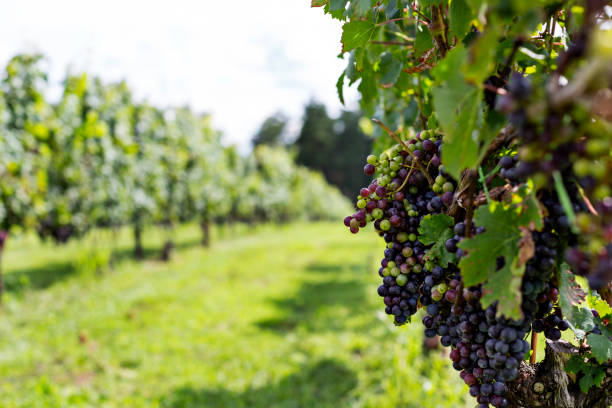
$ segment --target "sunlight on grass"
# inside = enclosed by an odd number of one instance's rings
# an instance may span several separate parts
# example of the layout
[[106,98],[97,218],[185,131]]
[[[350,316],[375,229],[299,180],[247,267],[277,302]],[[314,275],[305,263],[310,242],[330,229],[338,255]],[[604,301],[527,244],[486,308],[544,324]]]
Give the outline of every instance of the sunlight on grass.
[[158,263],[155,249],[163,237],[157,229],[147,234],[148,259],[138,264],[130,259],[129,231],[122,231],[116,239],[118,258],[115,268],[98,273],[81,271],[78,265],[90,242],[76,242],[63,247],[40,244],[30,236],[14,240],[6,253],[7,281],[19,275],[24,287],[15,284],[10,288],[0,320],[0,406],[5,407],[356,407],[466,407],[464,387],[442,354],[425,355],[421,353],[422,331],[418,324],[396,329],[384,314],[376,290],[379,279],[375,272],[381,248],[374,234],[363,233],[353,237],[338,224],[308,224],[258,227],[255,231],[242,227],[217,233],[211,249],[200,248],[197,226],[181,226],[177,231],[177,252],[169,264]]

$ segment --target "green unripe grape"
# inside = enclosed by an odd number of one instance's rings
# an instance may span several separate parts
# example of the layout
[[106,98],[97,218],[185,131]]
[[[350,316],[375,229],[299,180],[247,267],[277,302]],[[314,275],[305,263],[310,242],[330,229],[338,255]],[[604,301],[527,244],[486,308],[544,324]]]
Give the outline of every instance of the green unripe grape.
[[393,171],[388,174],[393,178],[395,178],[397,176],[397,172],[395,171]]
[[436,193],[438,193],[442,192],[442,188],[439,184],[435,184],[432,186],[432,190]]
[[376,209],[372,210],[372,217],[377,220],[381,219],[383,216],[384,215],[383,210],[379,208],[374,208]]
[[382,168],[386,168],[389,167],[389,162],[386,158],[385,160],[382,160],[381,163]]
[[596,199],[598,200],[602,200],[607,197],[611,195],[610,187],[606,185],[601,185],[596,188],[596,189],[594,193]]
[[357,207],[360,209],[362,209],[366,207],[367,203],[365,199],[361,199],[357,201]]
[[589,175],[590,169],[590,161],[586,159],[579,159],[574,163],[573,167],[575,174],[579,177],[584,177]]
[[607,170],[606,166],[604,163],[597,161],[593,161],[595,162],[592,162],[590,171],[593,176],[597,179],[601,179],[605,177]]
[[389,164],[389,167],[390,169],[395,171],[399,170],[400,166],[399,162],[393,161]]
[[408,281],[408,277],[406,275],[402,274],[401,274],[396,278],[396,282],[399,286],[403,286],[406,285],[407,281]]
[[402,231],[398,233],[396,238],[398,242],[403,243],[407,241],[408,239],[408,235],[407,233]]
[[422,265],[418,264],[416,264],[412,267],[412,271],[415,273],[421,273],[423,268],[422,269]]
[[422,142],[418,142],[415,144],[416,148],[416,149],[421,150],[423,150]]
[[544,174],[540,173],[536,173],[530,178],[533,180],[536,190],[547,186],[549,182],[548,176]]
[[399,276],[400,272],[399,268],[395,267],[394,267],[390,269],[390,275],[395,277]]
[[387,245],[386,245],[388,249],[392,249],[393,245],[393,243],[387,243]]
[[368,213],[367,215],[366,213],[366,222],[368,222],[368,223],[373,221],[373,219],[372,215]]
[[448,289],[448,286],[444,283],[439,283],[441,284],[437,285],[436,290],[442,294],[446,293]]
[[382,272],[383,276],[390,276],[390,270],[387,266],[385,269],[384,267]]
[[408,150],[413,151],[417,149],[415,144],[412,144],[408,145]]
[[407,258],[413,255],[413,249],[410,247],[404,247],[402,250],[402,255]]
[[391,227],[390,221],[385,219],[380,222],[380,229],[384,231],[386,231],[390,229]]
[[403,163],[403,157],[400,155],[399,155],[395,157],[394,156],[393,161],[394,161],[400,164]]
[[598,156],[606,154],[610,149],[610,144],[606,140],[594,139],[590,139],[586,144],[586,151],[592,156]]
[[382,187],[386,186],[387,183],[386,182],[385,176],[382,176],[377,179],[377,184],[380,186],[384,186]]
[[426,261],[428,262],[425,262],[424,267],[426,270],[431,271],[435,265],[434,264],[434,263],[430,261]]
[[396,267],[397,266],[395,262],[394,261],[390,261],[387,263],[387,267],[392,268]]
[[416,241],[417,237],[416,234],[412,233],[410,233],[408,239],[409,237],[409,240],[413,242]]
[[378,161],[377,157],[374,155],[368,155],[366,160],[368,164],[370,164],[375,165]]
[[454,190],[454,185],[450,182],[445,182],[442,186],[442,190],[445,192],[453,192]]
[[435,183],[440,185],[441,187],[446,181],[446,180],[442,175],[438,175],[435,179]]
[[605,248],[605,244],[598,239],[592,239],[588,244],[588,251],[592,253],[600,253]]
[[431,296],[432,300],[436,301],[440,301],[442,299],[443,295],[443,294],[438,291],[434,289],[433,291],[432,289]]
[[379,157],[379,161],[382,161],[387,159],[387,155],[385,153],[381,153]]
[[417,212],[414,210],[410,210],[409,212],[409,216],[411,217],[415,217],[418,216],[418,212]]
[[418,192],[418,188],[416,186],[412,186],[409,188],[409,192],[412,194],[417,194]]

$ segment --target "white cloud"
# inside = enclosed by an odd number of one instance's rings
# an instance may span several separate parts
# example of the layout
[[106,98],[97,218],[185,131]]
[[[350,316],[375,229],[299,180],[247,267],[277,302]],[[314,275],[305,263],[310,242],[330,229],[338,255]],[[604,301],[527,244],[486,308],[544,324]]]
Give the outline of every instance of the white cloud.
[[[40,51],[48,57],[52,82],[59,83],[69,65],[73,71],[90,71],[108,80],[126,78],[139,98],[145,98],[160,106],[190,104],[194,109],[212,113],[215,125],[226,133],[227,141],[248,149],[250,138],[267,115],[281,109],[298,121],[305,103],[312,97],[323,101],[335,112],[341,107],[336,94],[335,82],[346,62],[335,57],[339,53],[340,23],[323,14],[322,9],[310,9],[308,0],[233,1],[187,0],[164,1],[126,0],[89,1],[83,0],[22,0],[4,5],[5,19],[0,28],[0,63],[4,63],[14,54],[25,51]],[[348,100],[355,104],[357,93],[348,90]]]

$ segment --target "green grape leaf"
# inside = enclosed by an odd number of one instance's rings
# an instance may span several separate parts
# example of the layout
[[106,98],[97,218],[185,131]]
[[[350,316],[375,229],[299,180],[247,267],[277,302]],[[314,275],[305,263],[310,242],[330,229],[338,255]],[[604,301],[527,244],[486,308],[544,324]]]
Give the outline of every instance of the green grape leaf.
[[422,0],[418,3],[422,6],[437,5],[441,4],[446,0]]
[[588,369],[584,370],[582,378],[579,380],[579,384],[580,388],[583,393],[588,393],[589,389],[595,386],[599,387],[605,377],[606,371],[601,368],[590,365]]
[[474,84],[480,85],[491,73],[495,65],[495,58],[494,58],[497,48],[498,34],[494,27],[489,27],[484,34],[480,35],[473,43],[469,50],[469,63],[465,67],[465,76],[468,81]]
[[[574,276],[566,263],[562,264],[558,274],[559,288],[559,304],[563,313],[567,320],[571,322],[575,320],[573,316],[574,311],[574,307],[579,305],[584,301],[586,294],[576,282]],[[582,333],[582,337],[584,337],[584,333]]]
[[602,364],[612,359],[612,341],[607,337],[603,335],[591,333],[587,337],[587,343],[591,348],[592,353],[595,358],[598,362]]
[[380,62],[380,72],[382,76],[381,80],[381,84],[384,88],[388,88],[394,85],[397,81],[402,70],[403,66],[402,62],[395,58],[394,58],[392,54],[388,52],[386,52],[381,55]]
[[612,314],[612,306],[611,306],[597,294],[589,294],[587,301],[588,304],[591,309],[595,309],[599,314],[601,318]]
[[369,106],[374,101],[377,96],[378,90],[376,80],[371,70],[365,68],[362,74],[361,82],[359,83],[358,90],[361,94],[362,98],[362,102]]
[[421,221],[418,230],[420,234],[418,238],[421,243],[425,245],[433,245],[427,252],[427,258],[436,258],[442,267],[447,267],[449,263],[455,261],[455,256],[445,249],[445,242],[454,235],[452,228],[454,224],[453,218],[444,214],[428,214]]
[[579,384],[582,392],[586,393],[594,386],[601,386],[601,383],[605,377],[605,369],[589,362],[585,357],[577,355],[573,355],[567,362],[565,366],[565,371],[576,374],[581,374],[581,378]]
[[355,13],[359,16],[364,16],[371,10],[372,6],[372,0],[351,0],[351,6],[355,8],[354,9]]
[[348,78],[349,82],[349,86],[350,86],[355,82],[357,81],[359,77],[359,73],[357,69],[357,65],[356,54],[359,49],[358,49],[351,51],[348,64],[346,69],[345,70],[346,78]]
[[327,4],[329,0],[312,0],[311,3],[311,7],[321,7]]
[[470,29],[470,23],[473,18],[475,18],[474,14],[472,10],[465,0],[454,0],[451,2],[450,13],[450,29],[454,32],[458,39],[462,39]]
[[484,308],[498,301],[497,312],[507,317],[517,319],[522,316],[521,305],[522,301],[521,288],[522,279],[525,269],[525,265],[518,266],[518,258],[515,258],[511,265],[506,265],[491,276],[483,286],[482,293],[481,303]]
[[385,14],[388,19],[390,19],[400,10],[397,6],[397,0],[389,0],[385,7]]
[[345,76],[345,72],[344,70],[338,79],[338,80],[336,84],[337,91],[340,102],[341,102],[343,106],[345,103],[343,92],[344,82]]
[[[482,305],[486,307],[497,299],[501,300],[497,311],[509,318],[520,318],[520,308],[521,300],[520,284],[525,268],[525,263],[529,258],[524,247],[528,245],[525,241],[525,228],[534,229],[542,225],[542,217],[537,200],[533,198],[534,192],[527,187],[523,187],[518,193],[514,195],[511,203],[492,202],[488,205],[484,205],[475,210],[474,221],[476,225],[486,227],[486,231],[468,239],[463,240],[458,246],[467,252],[459,263],[465,286],[471,286],[484,283]],[[504,266],[497,271],[497,260],[500,256],[504,258]]]
[[461,45],[454,48],[432,71],[438,85],[432,89],[434,107],[441,126],[445,133],[442,160],[447,172],[459,180],[462,169],[476,165],[479,157],[478,139],[474,137],[474,131],[478,117],[481,98],[482,94],[478,88],[465,82],[463,75],[459,69],[467,62],[467,50]]
[[[458,103],[453,108],[459,111],[452,118],[453,125],[439,117],[443,128],[446,133],[442,155],[442,159],[447,172],[457,179],[460,179],[460,175],[463,169],[473,167],[478,164],[479,154],[478,141],[474,137],[474,129],[476,128],[480,105],[481,93],[477,88],[468,85],[465,93],[460,100],[454,100]],[[447,105],[453,100],[445,100],[445,96],[449,94],[448,88],[437,88],[432,91],[434,96],[434,105],[439,113],[441,105]],[[450,93],[456,93],[455,89]]]
[[564,315],[568,322],[577,339],[581,340],[585,338],[586,333],[592,330],[595,326],[594,319],[592,313],[589,309],[585,308],[580,308],[576,306],[572,306],[571,312],[566,315],[564,311]]
[[417,54],[421,54],[423,52],[428,50],[434,46],[432,38],[430,33],[428,29],[424,28],[422,29],[417,31],[417,32],[414,44],[414,50]]
[[463,82],[463,78],[459,68],[463,66],[467,60],[467,50],[462,44],[458,45],[449,52],[443,60],[439,61],[437,65],[433,68],[432,73],[438,82],[446,81],[459,82]]
[[345,10],[348,0],[330,0],[329,3],[329,11]]
[[376,28],[373,23],[366,21],[354,21],[343,24],[342,28],[342,34],[341,39],[343,47],[342,48],[342,52],[347,52],[358,47],[366,45],[371,37]]
[[566,372],[578,374],[576,373],[580,372],[589,363],[585,363],[585,358],[581,356],[577,355],[573,355],[566,363],[564,368]]

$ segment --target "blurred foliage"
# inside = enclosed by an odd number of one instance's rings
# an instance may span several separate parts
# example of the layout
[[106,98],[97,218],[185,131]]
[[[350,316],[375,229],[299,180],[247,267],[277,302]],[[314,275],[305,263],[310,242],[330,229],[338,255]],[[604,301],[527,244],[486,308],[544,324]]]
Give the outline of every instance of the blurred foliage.
[[[162,109],[135,100],[126,82],[106,83],[85,73],[67,75],[62,96],[55,105],[45,99],[47,77],[42,66],[44,59],[39,55],[18,55],[8,63],[2,81],[0,100],[0,229],[7,231],[35,227],[41,237],[64,243],[71,237],[78,236],[95,227],[115,227],[131,224],[139,241],[143,228],[156,222],[170,227],[179,222],[195,220],[202,222],[231,222],[238,219],[252,223],[267,221],[287,221],[298,218],[339,219],[349,204],[317,174],[296,165],[290,154],[281,148],[257,147],[252,155],[245,157],[221,143],[221,134],[212,128],[210,116],[197,114],[186,107]],[[278,115],[264,122],[257,144],[279,144],[286,119]]]
[[262,144],[273,146],[278,146],[282,145],[284,140],[288,121],[288,117],[281,112],[278,112],[273,115],[265,119],[260,128],[253,138],[252,143],[254,148]]

